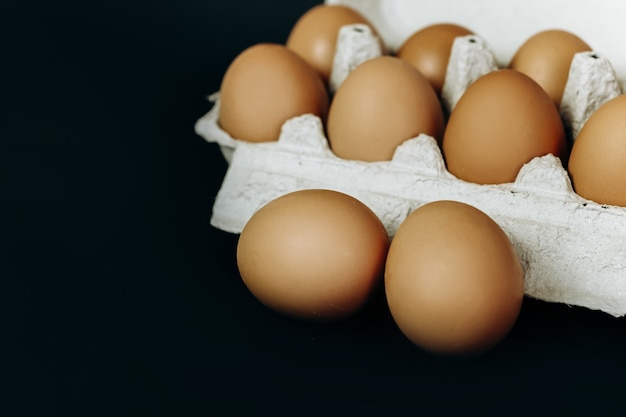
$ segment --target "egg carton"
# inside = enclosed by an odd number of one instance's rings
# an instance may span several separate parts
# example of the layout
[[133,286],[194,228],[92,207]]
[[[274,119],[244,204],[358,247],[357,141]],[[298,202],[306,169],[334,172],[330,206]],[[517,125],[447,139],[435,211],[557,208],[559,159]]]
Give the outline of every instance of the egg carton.
[[349,6],[357,10],[371,22],[391,52],[396,51],[407,38],[417,29],[432,23],[452,22],[465,26],[489,41],[500,65],[507,65],[517,49],[526,39],[535,33],[545,29],[562,28],[579,35],[601,55],[609,57],[617,73],[621,75],[620,81],[622,88],[626,87],[626,56],[623,52],[626,33],[623,22],[626,11],[626,3],[621,0],[604,0],[596,2],[577,0],[511,0],[505,1],[487,0],[325,0],[326,4],[341,4]]
[[[457,200],[479,208],[496,221],[509,237],[519,256],[525,272],[525,294],[536,299],[579,306],[602,311],[617,317],[626,316],[626,208],[598,204],[577,195],[559,159],[551,155],[539,156],[523,166],[514,182],[494,185],[480,185],[461,180],[448,172],[437,141],[430,136],[422,134],[401,144],[390,161],[367,162],[341,159],[330,150],[321,120],[316,116],[308,114],[292,118],[283,125],[280,136],[276,142],[250,143],[234,139],[219,127],[220,96],[218,91],[209,97],[214,104],[211,110],[196,122],[195,130],[203,138],[219,145],[229,166],[214,203],[211,222],[214,227],[233,233],[240,233],[247,222],[260,207],[281,195],[302,189],[323,188],[343,192],[361,200],[377,214],[392,238],[404,219],[419,206],[436,200]],[[598,51],[577,54],[573,63],[560,110],[573,139],[591,113],[605,101],[621,93],[623,83],[618,78],[614,65]],[[451,110],[463,92],[476,78],[502,65],[497,51],[480,36],[459,37],[454,44],[443,90],[444,104]],[[331,88],[336,89],[350,72],[361,63],[380,54],[369,29],[353,25],[341,29],[331,80]],[[371,13],[382,10],[381,2],[369,1],[344,3],[354,3],[376,24]],[[394,43],[385,39],[385,31],[376,26],[384,41],[393,49]],[[481,25],[464,22],[467,27],[480,32]],[[409,2],[391,1],[384,6],[396,7]],[[442,2],[461,6],[461,1]],[[433,18],[429,22],[449,20]]]

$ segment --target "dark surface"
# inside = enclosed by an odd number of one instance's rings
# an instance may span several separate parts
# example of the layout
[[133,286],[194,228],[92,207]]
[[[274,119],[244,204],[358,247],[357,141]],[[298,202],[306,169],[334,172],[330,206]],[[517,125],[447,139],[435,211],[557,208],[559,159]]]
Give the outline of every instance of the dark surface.
[[623,403],[626,362],[626,322],[603,313],[526,299],[517,324],[503,344],[481,357],[464,360],[435,357],[410,344],[392,323],[381,294],[357,316],[335,324],[315,324],[288,319],[263,308],[242,285],[235,263],[236,237],[210,227],[211,206],[227,168],[217,146],[195,135],[193,125],[210,107],[204,96],[215,91],[228,64],[244,48],[260,41],[284,42],[293,22],[316,1],[227,2],[189,1],[132,2],[0,1],[1,100],[0,123],[0,205],[2,209],[0,297],[0,416],[168,415],[172,416],[249,414],[263,410],[286,415],[358,415],[371,411],[406,410],[414,415],[469,414],[492,415],[532,414],[544,410],[563,415],[599,408],[601,416]]

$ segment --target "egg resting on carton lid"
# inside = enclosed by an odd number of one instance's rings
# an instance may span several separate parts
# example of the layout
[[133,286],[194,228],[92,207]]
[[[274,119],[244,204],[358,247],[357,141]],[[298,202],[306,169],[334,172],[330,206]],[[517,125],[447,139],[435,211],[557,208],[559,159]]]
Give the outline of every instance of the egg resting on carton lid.
[[[196,123],[196,132],[210,142],[219,143],[230,165],[215,201],[211,222],[213,226],[232,233],[239,233],[253,213],[266,203],[289,192],[310,188],[326,188],[352,195],[366,204],[380,217],[391,237],[410,212],[426,202],[445,199],[461,201],[477,207],[492,217],[508,235],[520,256],[525,272],[525,295],[546,301],[563,303],[600,310],[615,316],[626,316],[626,208],[600,205],[582,198],[574,193],[567,173],[558,159],[550,155],[536,158],[522,167],[514,183],[486,186],[460,181],[447,171],[439,148],[433,138],[423,134],[400,145],[391,161],[371,163],[343,160],[335,156],[329,148],[320,119],[311,115],[302,115],[285,122],[278,141],[256,144],[241,142],[222,131],[216,123],[219,112],[219,92],[211,96],[216,105]],[[564,114],[565,122],[573,127],[582,125],[586,116],[602,103],[620,93],[620,86],[610,63],[598,54],[580,54],[573,64],[561,107],[571,109]],[[470,41],[459,39],[454,45],[444,87],[444,103],[453,108],[455,100],[476,77],[494,69],[495,58],[486,42],[478,36]],[[607,88],[597,89],[597,78]],[[345,65],[356,65],[348,59],[343,59]]]

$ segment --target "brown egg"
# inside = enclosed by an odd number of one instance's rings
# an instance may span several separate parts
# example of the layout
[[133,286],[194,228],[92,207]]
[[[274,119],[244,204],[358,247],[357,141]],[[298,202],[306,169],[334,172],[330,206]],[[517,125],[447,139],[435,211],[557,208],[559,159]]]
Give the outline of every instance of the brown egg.
[[368,161],[390,160],[397,146],[409,139],[424,133],[440,140],[444,124],[444,118],[442,108],[435,91],[423,75],[408,63],[398,58],[387,56],[382,56],[363,63],[349,74],[336,92],[330,106],[327,127],[328,138],[332,149],[337,156],[346,159]]
[[613,205],[626,207],[626,95],[621,95],[608,101],[599,107],[589,118],[579,133],[573,145],[569,160],[568,169],[574,189],[580,196],[601,204]]
[[559,107],[568,77],[572,59],[577,52],[591,51],[590,46],[577,36],[567,31],[558,29],[552,29],[540,32],[532,36],[523,43],[512,58],[508,68],[517,70],[529,76],[539,84],[549,95],[557,107]]
[[444,355],[474,355],[487,351],[503,340],[515,323],[520,311],[524,295],[522,267],[510,240],[500,227],[485,213],[467,204],[453,201],[436,201],[420,207],[410,214],[400,226],[391,243],[387,258],[384,282],[388,304],[394,320],[405,336],[415,344],[428,351]]
[[372,292],[382,280],[382,273],[389,242],[387,233],[381,221],[365,204],[350,196],[339,192],[327,190],[301,190],[284,195],[268,203],[255,213],[245,226],[239,238],[237,249],[237,262],[242,279],[253,295],[266,306],[280,313],[302,319],[319,320],[334,320],[346,317],[356,312],[366,303]]
[[543,89],[529,77],[517,71],[509,69],[500,69],[482,76],[467,88],[450,115],[444,134],[442,149],[448,170],[454,175],[466,181],[482,184],[492,184],[505,183],[514,181],[521,167],[535,157],[552,154],[563,159],[566,155],[566,141],[565,130],[559,112]]
[[235,58],[228,68],[223,78],[220,90],[220,99],[219,126],[236,139],[252,142],[262,142],[278,140],[283,123],[293,117],[309,113],[319,116],[324,122],[327,115],[329,103],[328,93],[322,79],[305,61],[292,51],[281,45],[275,44],[257,44],[246,49]]
[[439,95],[441,93],[445,79],[448,63],[454,40],[461,36],[472,35],[473,32],[462,26],[451,23],[439,23],[424,27],[411,35],[401,46],[397,51],[396,56],[408,62],[419,70],[431,83]]
[[342,26],[352,24],[368,24],[375,33],[375,30],[371,23],[357,11],[347,6],[320,4],[307,11],[296,23],[292,29],[287,39],[286,46],[297,53],[320,73],[325,81],[329,80],[335,53],[335,49],[339,31]]

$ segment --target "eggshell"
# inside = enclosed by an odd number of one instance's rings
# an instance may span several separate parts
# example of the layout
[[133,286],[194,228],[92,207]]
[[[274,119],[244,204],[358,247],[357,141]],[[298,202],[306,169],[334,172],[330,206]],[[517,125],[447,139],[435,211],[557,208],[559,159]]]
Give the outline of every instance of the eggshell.
[[572,61],[575,54],[580,52],[591,51],[591,47],[579,37],[569,31],[558,29],[549,29],[535,34],[526,40],[519,48],[509,63],[509,68],[517,70],[529,76],[539,84],[548,94],[558,108],[561,102],[567,81]]
[[422,28],[414,33],[405,41],[397,52],[396,56],[408,62],[420,71],[431,83],[438,94],[441,94],[444,83],[452,46],[457,37],[473,35],[472,31],[462,26],[452,23],[437,23]]
[[389,239],[383,224],[370,208],[355,198],[340,192],[321,189],[308,189],[286,194],[267,203],[253,215],[242,230],[237,247],[237,263],[243,281],[254,296],[268,307],[278,312],[301,319],[320,320],[337,320],[353,314],[365,304],[374,288],[382,279],[382,273],[389,243]]
[[353,8],[342,5],[330,5],[322,4],[314,7],[301,16],[292,29],[286,42],[286,46],[295,52],[319,72],[325,81],[329,80],[333,63],[339,30],[345,25],[358,24],[364,24],[374,29],[369,21]]
[[447,124],[443,140],[443,152],[448,170],[457,177],[466,181],[482,184],[492,184],[505,183],[514,181],[521,167],[535,157],[550,154],[562,158],[566,156],[567,148],[565,130],[559,112],[543,89],[529,77],[517,71],[509,69],[501,69],[486,74],[470,85],[453,110]]
[[329,105],[329,97],[324,83],[320,77],[305,61],[292,51],[281,45],[265,43],[251,46],[239,54],[233,61],[224,75],[220,88],[221,100],[219,119],[220,126],[234,138],[250,142],[277,141],[283,123],[290,118],[307,113],[314,114],[325,120]]
[[435,201],[422,206],[411,213],[400,226],[390,246],[385,269],[385,291],[391,313],[400,330],[415,344],[434,353],[450,355],[471,355],[481,353],[495,346],[507,335],[517,320],[523,299],[523,271],[516,253],[507,235],[488,215],[473,206],[455,201]]
[[626,95],[621,95],[606,102],[594,112],[583,126],[573,146],[569,160],[568,169],[576,193],[587,199],[603,204],[622,206],[626,207]]
[[345,159],[368,161],[390,160],[397,146],[403,142],[422,133],[441,139],[444,123],[443,110],[435,91],[423,75],[408,63],[396,57],[381,56],[364,62],[349,74],[337,91],[331,103],[327,124],[328,138],[331,148],[336,155]]

